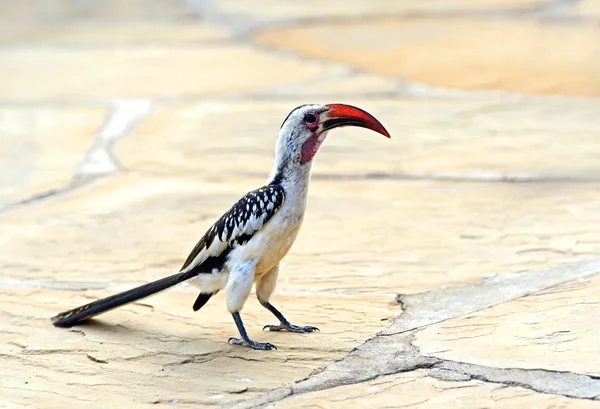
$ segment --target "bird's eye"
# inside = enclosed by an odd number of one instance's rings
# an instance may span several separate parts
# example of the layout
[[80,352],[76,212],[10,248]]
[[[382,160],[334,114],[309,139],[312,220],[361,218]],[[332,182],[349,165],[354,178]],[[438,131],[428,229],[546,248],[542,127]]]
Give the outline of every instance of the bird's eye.
[[317,121],[317,117],[315,114],[311,113],[307,113],[304,117],[303,119],[306,124],[313,124]]

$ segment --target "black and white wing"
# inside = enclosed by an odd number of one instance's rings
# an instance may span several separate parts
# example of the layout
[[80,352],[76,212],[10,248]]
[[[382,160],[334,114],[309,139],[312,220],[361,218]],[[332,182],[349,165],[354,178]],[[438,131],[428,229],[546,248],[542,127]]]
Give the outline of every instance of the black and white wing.
[[220,271],[227,260],[227,256],[235,244],[245,245],[257,231],[261,229],[282,206],[285,199],[285,190],[279,185],[267,185],[256,190],[249,192],[244,196],[209,229],[196,245],[183,265],[181,272],[193,272],[198,274]]

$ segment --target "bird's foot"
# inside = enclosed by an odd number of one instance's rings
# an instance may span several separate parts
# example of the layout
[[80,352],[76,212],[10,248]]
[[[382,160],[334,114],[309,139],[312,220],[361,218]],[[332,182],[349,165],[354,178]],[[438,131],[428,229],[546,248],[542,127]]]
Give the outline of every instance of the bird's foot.
[[250,340],[251,339],[246,340],[239,338],[231,337],[233,338],[229,338],[228,342],[233,345],[240,345],[249,347],[256,350],[270,350],[274,349],[277,350],[277,348],[274,344],[257,342]]
[[267,330],[276,332],[279,331],[287,331],[297,333],[309,333],[317,331],[321,331],[317,327],[309,326],[300,326],[289,323],[281,323],[278,325],[265,325],[263,328],[263,332],[266,328]]

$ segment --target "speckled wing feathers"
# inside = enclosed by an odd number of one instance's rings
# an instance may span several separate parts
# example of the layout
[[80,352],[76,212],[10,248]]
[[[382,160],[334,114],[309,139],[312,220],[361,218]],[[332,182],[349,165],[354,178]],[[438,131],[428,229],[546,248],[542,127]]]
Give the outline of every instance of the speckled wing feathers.
[[279,185],[267,185],[256,190],[249,192],[243,197],[210,228],[195,246],[183,265],[181,270],[201,269],[200,273],[205,272],[209,273],[216,269],[220,270],[225,262],[227,255],[236,244],[243,245],[250,240],[253,234],[264,226],[283,204],[285,197],[285,190]]

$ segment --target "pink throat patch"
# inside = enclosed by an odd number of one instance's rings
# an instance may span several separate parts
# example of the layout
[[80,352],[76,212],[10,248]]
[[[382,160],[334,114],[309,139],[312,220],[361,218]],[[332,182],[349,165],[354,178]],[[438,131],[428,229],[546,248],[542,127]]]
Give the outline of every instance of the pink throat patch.
[[304,164],[312,160],[317,152],[322,141],[319,141],[320,134],[315,134],[309,138],[302,146],[301,155],[301,164]]

